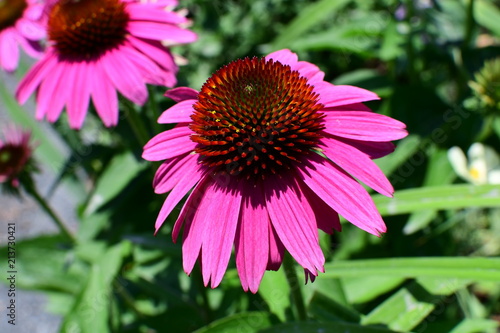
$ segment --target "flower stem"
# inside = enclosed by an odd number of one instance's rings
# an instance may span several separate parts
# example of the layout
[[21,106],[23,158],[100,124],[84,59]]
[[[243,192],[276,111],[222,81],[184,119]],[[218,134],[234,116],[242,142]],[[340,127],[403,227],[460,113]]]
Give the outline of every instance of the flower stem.
[[288,254],[284,256],[283,266],[287,280],[290,286],[290,289],[294,306],[295,306],[298,318],[301,321],[307,321],[307,314],[304,301],[296,271],[294,261]]
[[142,119],[138,113],[136,109],[132,103],[125,99],[122,100],[125,110],[125,115],[128,122],[141,146],[143,146],[150,140],[150,136],[146,127]]
[[29,184],[23,183],[26,190],[38,203],[42,208],[51,218],[55,223],[62,234],[69,240],[73,243],[77,242],[76,241],[75,237],[69,230],[58,215],[56,213],[50,206],[46,200],[42,197],[36,188],[34,184]]

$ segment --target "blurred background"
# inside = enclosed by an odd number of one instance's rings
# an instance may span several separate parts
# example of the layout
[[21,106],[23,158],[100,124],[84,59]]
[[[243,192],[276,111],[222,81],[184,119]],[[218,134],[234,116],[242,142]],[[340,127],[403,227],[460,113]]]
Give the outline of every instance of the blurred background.
[[[195,43],[173,49],[180,57],[179,85],[199,89],[208,77],[220,67],[237,58],[260,56],[285,47],[299,54],[299,59],[314,63],[325,72],[325,81],[362,87],[378,94],[382,100],[366,104],[375,111],[405,122],[411,135],[397,143],[396,153],[376,161],[396,188],[395,199],[372,195],[389,229],[380,239],[344,222],[343,231],[332,236],[321,233],[321,244],[327,258],[326,273],[307,285],[289,286],[282,271],[266,273],[257,295],[242,292],[233,259],[222,283],[215,291],[204,287],[198,270],[188,278],[182,270],[181,245],[171,243],[171,228],[180,209],[176,209],[158,235],[153,238],[153,226],[164,197],[154,194],[151,184],[156,166],[141,160],[142,146],[125,120],[115,128],[106,129],[94,113],[89,113],[82,131],[70,130],[64,115],[53,125],[34,121],[34,100],[21,107],[12,98],[16,85],[33,62],[26,59],[15,75],[0,74],[0,126],[12,121],[33,132],[39,172],[34,176],[38,189],[77,236],[77,245],[71,246],[58,234],[50,219],[25,192],[18,197],[0,193],[0,246],[7,244],[6,224],[16,222],[19,301],[18,324],[15,328],[5,322],[6,285],[0,285],[1,332],[316,332],[402,332],[451,333],[500,332],[500,186],[493,175],[500,167],[500,0],[378,0],[374,1],[354,0],[190,0],[180,1],[179,8],[185,8],[200,39]],[[146,107],[140,110],[151,137],[169,127],[156,124],[157,114],[174,103],[164,97],[165,87],[148,87],[157,112],[151,114]],[[309,322],[298,323],[290,299],[290,288],[300,288],[305,297]],[[449,157],[451,147],[460,147],[468,160],[461,162]],[[480,182],[473,163],[489,165]],[[473,143],[479,143],[483,153],[466,155]],[[6,247],[1,247],[2,268],[6,260]]]

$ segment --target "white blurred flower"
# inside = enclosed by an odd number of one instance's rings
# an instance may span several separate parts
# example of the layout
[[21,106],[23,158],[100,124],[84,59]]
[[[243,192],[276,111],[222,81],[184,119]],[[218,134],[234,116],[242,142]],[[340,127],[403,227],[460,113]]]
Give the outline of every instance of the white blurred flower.
[[448,158],[457,175],[469,182],[475,185],[490,184],[500,184],[500,157],[491,147],[478,143],[472,144],[467,153],[468,157],[468,161],[463,151],[458,147],[453,147],[448,150]]

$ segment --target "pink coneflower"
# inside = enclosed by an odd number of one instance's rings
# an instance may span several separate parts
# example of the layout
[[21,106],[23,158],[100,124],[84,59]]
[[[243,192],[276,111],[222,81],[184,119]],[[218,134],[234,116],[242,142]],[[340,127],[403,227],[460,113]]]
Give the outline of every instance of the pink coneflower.
[[19,50],[20,45],[28,55],[38,58],[42,53],[39,41],[46,37],[45,30],[42,23],[43,5],[39,0],[4,0],[0,2],[0,68],[8,72],[12,72],[17,69],[20,55]]
[[175,85],[177,68],[170,51],[160,41],[179,44],[193,42],[196,38],[196,34],[181,27],[187,23],[187,19],[178,13],[166,10],[160,4],[176,5],[177,1],[143,2],[136,0],[62,0],[52,1],[48,8],[48,36],[50,44],[45,55],[29,72],[19,85],[16,95],[20,103],[24,103],[32,92],[37,88],[37,101],[36,118],[40,120],[46,117],[48,121],[55,122],[59,117],[63,108],[67,109],[70,126],[76,130],[82,127],[91,97],[98,114],[106,126],[115,126],[118,121],[118,107],[117,90],[128,99],[137,104],[144,104],[148,95],[146,83],[171,87]]
[[32,154],[32,149],[30,146],[31,133],[14,127],[9,127],[4,130],[4,141],[0,140],[0,183],[7,183],[16,189],[19,185],[18,177],[25,167]]
[[150,161],[166,160],[157,172],[153,183],[156,193],[169,193],[156,221],[156,232],[181,199],[194,187],[173,227],[173,239],[176,240],[183,225],[183,267],[189,275],[200,256],[204,283],[214,288],[220,283],[228,264],[234,243],[237,269],[244,289],[255,293],[266,269],[276,270],[280,267],[285,249],[290,253],[312,279],[324,270],[324,256],[319,245],[317,228],[329,233],[340,229],[338,214],[365,231],[377,235],[387,230],[369,194],[353,177],[385,195],[391,196],[394,189],[372,159],[388,155],[394,148],[390,142],[407,136],[404,123],[372,112],[360,102],[379,99],[374,93],[353,86],[336,86],[323,80],[324,74],[313,64],[298,60],[296,54],[282,49],[263,58],[237,60],[220,69],[208,79],[199,92],[189,88],[175,88],[165,94],[178,103],[160,115],[159,123],[179,123],[176,127],[154,137],[144,148],[143,158]]

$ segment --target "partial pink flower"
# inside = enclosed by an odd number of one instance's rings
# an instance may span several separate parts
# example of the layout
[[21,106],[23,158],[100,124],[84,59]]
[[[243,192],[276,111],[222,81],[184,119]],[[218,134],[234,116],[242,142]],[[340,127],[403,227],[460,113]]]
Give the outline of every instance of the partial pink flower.
[[31,57],[37,58],[42,55],[42,49],[39,42],[45,38],[46,34],[43,22],[43,2],[36,0],[4,0],[0,2],[0,68],[8,72],[12,72],[17,69],[20,57],[19,46]]
[[65,106],[67,110],[70,126],[78,130],[83,124],[91,98],[99,116],[107,127],[114,126],[118,123],[118,104],[117,91],[136,104],[144,104],[148,96],[146,84],[164,85],[172,88],[176,83],[177,66],[169,49],[161,43],[166,41],[172,44],[190,43],[196,40],[196,34],[182,27],[188,23],[187,18],[173,11],[169,11],[159,4],[172,6],[176,5],[177,1],[144,2],[137,0],[52,0],[48,6],[48,32],[49,46],[45,55],[38,63],[34,65],[19,85],[16,96],[20,103],[24,103],[33,92],[37,91],[36,119],[40,120],[45,118],[50,122],[56,122]]
[[25,167],[32,154],[32,149],[30,145],[31,133],[12,126],[4,130],[4,140],[0,140],[0,183],[7,183],[16,189],[19,185],[18,177]]
[[237,60],[220,69],[208,79],[199,92],[185,87],[172,89],[165,94],[178,103],[160,115],[159,123],[178,123],[177,127],[154,136],[144,147],[143,158],[150,161],[165,160],[156,173],[153,184],[156,193],[169,193],[156,221],[156,232],[184,196],[193,188],[173,227],[174,242],[183,226],[183,265],[187,275],[192,272],[195,262],[200,258],[204,283],[214,288],[222,281],[234,244],[237,270],[244,290],[255,293],[266,269],[275,270],[280,267],[286,249],[305,270],[307,277],[312,279],[324,270],[325,259],[319,244],[318,229],[330,233],[341,229],[338,213],[360,228],[377,236],[386,231],[386,227],[370,196],[357,179],[385,196],[393,196],[393,187],[372,159],[390,154],[395,146],[389,141],[401,139],[407,135],[404,124],[389,117],[371,112],[362,102],[379,99],[375,93],[352,86],[336,86],[323,80],[325,74],[310,62],[298,61],[297,55],[288,50],[282,50],[261,58]]

